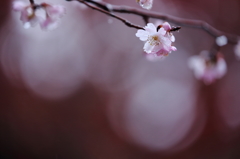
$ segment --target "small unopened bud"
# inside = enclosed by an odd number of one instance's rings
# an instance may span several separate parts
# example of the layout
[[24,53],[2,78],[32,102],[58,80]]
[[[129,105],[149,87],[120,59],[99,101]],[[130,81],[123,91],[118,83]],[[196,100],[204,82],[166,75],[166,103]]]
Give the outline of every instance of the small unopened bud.
[[222,46],[226,45],[228,40],[227,41],[227,37],[223,35],[216,38],[216,44],[221,47]]
[[159,30],[162,26],[163,25],[158,25],[157,28],[157,33]]

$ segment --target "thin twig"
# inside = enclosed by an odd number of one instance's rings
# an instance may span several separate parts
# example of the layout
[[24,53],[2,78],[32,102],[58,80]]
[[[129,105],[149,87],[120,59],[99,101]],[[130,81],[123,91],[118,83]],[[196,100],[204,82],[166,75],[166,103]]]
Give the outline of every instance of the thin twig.
[[148,22],[149,24],[149,17],[148,16],[144,16],[142,17],[146,25],[147,25]]
[[29,0],[29,1],[33,6],[35,4],[34,0]]
[[108,15],[117,19],[121,21],[126,25],[129,27],[135,28],[138,29],[144,29],[143,27],[136,25],[132,23],[121,17],[109,12],[102,9],[101,9],[89,4],[83,0],[76,0],[84,4],[90,8],[91,8],[98,11]]

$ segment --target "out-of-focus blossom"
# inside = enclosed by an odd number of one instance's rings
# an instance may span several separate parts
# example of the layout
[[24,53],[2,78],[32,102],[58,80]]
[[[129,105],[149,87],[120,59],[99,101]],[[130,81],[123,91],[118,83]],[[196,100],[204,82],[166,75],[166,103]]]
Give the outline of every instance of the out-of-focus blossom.
[[20,20],[23,22],[24,28],[28,28],[33,27],[39,22],[39,18],[35,13],[35,8],[34,10],[33,6],[21,1],[14,1],[13,4],[13,10],[16,11],[21,12]]
[[164,59],[165,56],[157,56],[154,54],[145,54],[147,60],[154,62],[160,61]]
[[48,15],[54,18],[61,18],[65,13],[66,12],[64,7],[60,5],[51,5],[44,3],[46,4],[42,4],[43,8],[44,6]]
[[44,30],[51,30],[55,29],[58,25],[58,20],[51,17],[47,17],[46,19],[41,19],[39,23],[40,23],[40,27]]
[[209,84],[213,83],[216,79],[222,78],[226,73],[227,69],[227,66],[225,61],[219,52],[217,55],[213,55],[206,51],[204,51],[199,55],[194,56],[189,59],[189,66],[194,72],[196,78],[200,80],[203,80],[205,84]]
[[60,18],[63,17],[63,16],[66,12],[64,7],[60,5],[51,5],[44,3],[42,3],[41,6],[45,9],[46,13],[46,18],[41,20],[40,23],[41,28],[44,30],[50,30],[55,29],[58,25]]
[[138,2],[140,6],[145,9],[149,9],[148,10],[152,8],[153,2],[153,0],[136,0],[137,2],[137,4]]
[[239,42],[235,45],[234,52],[238,59],[240,59],[240,41],[237,41]]
[[154,24],[150,23],[146,24],[148,25],[143,28],[146,30],[138,30],[136,34],[137,37],[139,37],[141,41],[146,41],[146,42],[143,49],[149,56],[154,57],[162,58],[166,56],[173,51],[177,51],[176,47],[172,46],[172,42],[176,41],[174,36],[171,32],[171,27],[168,22],[164,22],[163,24],[158,26],[159,27],[154,26]]
[[216,44],[219,46],[223,46],[227,44],[228,40],[226,36],[223,35],[216,38]]
[[57,5],[52,5],[45,3],[41,3],[40,5],[34,4],[27,4],[21,1],[14,1],[13,4],[13,8],[16,12],[17,11],[21,12],[21,16],[20,19],[23,23],[24,24],[24,28],[28,28],[33,27],[38,23],[39,23],[41,28],[45,30],[50,30],[56,28],[60,18],[65,14],[65,9],[63,6]]

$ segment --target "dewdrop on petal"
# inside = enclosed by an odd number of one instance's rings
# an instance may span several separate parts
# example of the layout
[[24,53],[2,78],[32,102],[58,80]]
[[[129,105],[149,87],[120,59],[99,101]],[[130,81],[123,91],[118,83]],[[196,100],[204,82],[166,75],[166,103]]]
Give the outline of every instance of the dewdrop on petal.
[[135,0],[138,2],[136,3],[140,3],[139,4],[142,8],[150,10],[151,9],[153,4],[153,0]]

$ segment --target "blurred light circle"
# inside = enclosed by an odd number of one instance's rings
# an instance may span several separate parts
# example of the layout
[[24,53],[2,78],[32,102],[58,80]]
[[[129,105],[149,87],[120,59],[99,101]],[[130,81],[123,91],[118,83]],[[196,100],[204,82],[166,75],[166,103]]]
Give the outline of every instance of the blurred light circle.
[[84,17],[82,17],[75,14],[79,12],[75,9],[70,11],[65,15],[59,28],[48,32],[43,31],[38,27],[27,29],[23,29],[22,24],[19,20],[19,15],[13,13],[14,21],[13,22],[9,21],[9,27],[4,28],[4,30],[11,28],[13,33],[6,34],[2,46],[1,63],[7,76],[11,79],[16,79],[15,84],[19,81],[23,82],[25,87],[31,90],[35,94],[45,98],[56,99],[65,97],[71,94],[81,86],[86,69],[87,59],[84,43],[85,39],[79,36],[85,33],[86,27],[80,22],[74,23],[71,18],[77,16],[79,20]]
[[[64,46],[65,40],[57,40],[55,39],[62,36],[62,34],[58,34],[53,37],[49,37],[47,33],[45,36],[36,38],[35,37],[25,45],[21,59],[21,71],[25,84],[34,92],[38,95],[48,98],[61,98],[70,94],[76,90],[82,82],[82,77],[85,70],[85,62],[83,61],[84,57],[82,53],[76,50],[76,43],[62,47],[57,47],[58,43],[51,43],[52,41],[56,41]],[[52,45],[47,45],[50,43]],[[48,47],[43,47],[46,45]]]
[[[19,66],[19,57],[21,56],[22,48],[21,46],[22,42],[19,42],[19,37],[21,37],[23,41],[24,40],[25,40],[17,31],[13,32],[15,34],[11,34],[6,31],[7,27],[10,27],[8,26],[4,28],[3,29],[1,32],[2,35],[0,39],[2,42],[0,46],[1,52],[0,56],[1,56],[0,60],[1,62],[1,66],[3,70],[6,75],[10,80],[13,83],[11,84],[16,84],[16,80],[18,80],[20,79]],[[6,32],[5,34],[3,33]]]
[[181,83],[170,80],[160,80],[156,81],[150,81],[146,84],[136,89],[130,97],[127,105],[125,111],[125,118],[126,128],[131,140],[136,143],[151,150],[167,150],[176,145],[184,138],[191,128],[195,118],[195,101],[194,94],[190,91],[189,87],[182,85]]

